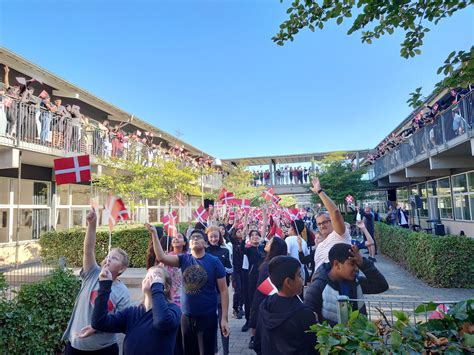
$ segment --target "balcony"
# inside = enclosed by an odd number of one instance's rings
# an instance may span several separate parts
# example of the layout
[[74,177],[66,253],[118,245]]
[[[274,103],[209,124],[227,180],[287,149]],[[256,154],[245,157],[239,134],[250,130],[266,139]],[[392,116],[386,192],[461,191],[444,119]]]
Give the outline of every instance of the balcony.
[[[80,114],[75,118],[58,114],[32,103],[23,103],[8,96],[0,96],[0,151],[10,148],[16,148],[25,152],[22,159],[23,163],[42,166],[52,166],[52,160],[56,157],[72,156],[79,154],[90,154],[92,164],[100,164],[101,159],[115,157],[149,166],[157,159],[171,160],[180,159],[173,155],[173,148],[171,143],[148,134],[141,137],[136,137],[137,128],[130,125],[127,129],[136,128],[124,135],[122,131],[116,131],[89,117]],[[203,177],[203,185],[207,188],[217,188],[221,180],[216,176]],[[186,153],[186,159],[180,160],[186,165],[199,167],[200,157],[195,157]]]
[[[433,170],[442,168],[433,163],[433,157],[442,155],[445,158],[452,156],[464,156],[468,153],[472,155],[468,146],[472,135],[472,126],[474,110],[474,92],[470,92],[457,103],[437,115],[433,123],[425,126],[417,131],[397,146],[380,158],[376,160],[373,166],[373,174],[370,178],[375,181],[415,165],[426,166]],[[388,181],[392,183],[400,182],[395,178]]]

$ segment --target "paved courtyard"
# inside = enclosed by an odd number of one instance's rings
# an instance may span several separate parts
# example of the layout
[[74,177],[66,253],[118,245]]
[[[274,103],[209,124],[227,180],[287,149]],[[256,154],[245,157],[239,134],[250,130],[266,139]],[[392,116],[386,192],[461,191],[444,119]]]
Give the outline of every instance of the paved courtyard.
[[[376,265],[386,278],[390,286],[388,291],[379,295],[367,296],[368,299],[375,299],[387,302],[405,301],[417,304],[422,301],[457,301],[474,297],[474,289],[441,289],[431,287],[414,277],[402,268],[392,261],[384,256],[378,255]],[[229,321],[231,330],[230,341],[230,354],[235,354],[252,355],[256,353],[247,348],[250,337],[250,332],[243,333],[241,330],[244,320],[233,319],[231,312],[229,312]],[[139,286],[145,274],[145,269],[128,269],[122,277],[125,283],[130,286],[130,291],[133,302],[141,302],[142,295]],[[219,353],[221,354],[221,347],[219,338]],[[231,287],[230,291],[231,299],[233,293]]]

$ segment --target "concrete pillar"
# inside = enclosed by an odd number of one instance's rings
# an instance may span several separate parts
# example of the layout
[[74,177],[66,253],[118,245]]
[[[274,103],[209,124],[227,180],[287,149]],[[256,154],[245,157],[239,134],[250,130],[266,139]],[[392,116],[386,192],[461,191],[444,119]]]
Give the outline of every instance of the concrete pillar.
[[359,170],[360,168],[360,155],[358,151],[356,153],[356,169]]
[[[274,175],[274,171],[272,162],[271,160],[269,164],[270,178],[270,185],[275,185]],[[267,184],[267,181],[266,182]]]

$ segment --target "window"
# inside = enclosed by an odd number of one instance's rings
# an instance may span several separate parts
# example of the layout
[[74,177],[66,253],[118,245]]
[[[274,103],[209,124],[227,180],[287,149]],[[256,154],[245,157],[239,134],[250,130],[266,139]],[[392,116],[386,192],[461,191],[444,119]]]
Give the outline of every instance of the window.
[[454,201],[454,215],[457,220],[474,220],[474,172],[471,172],[466,174],[467,173],[452,176],[452,185]]
[[439,197],[438,200],[438,206],[441,218],[449,219],[453,219],[452,208],[452,203],[451,198],[450,196],[446,196],[444,197]]
[[427,183],[428,188],[427,189],[427,195],[430,196],[436,196],[437,194],[437,181],[435,180],[436,181],[431,181]]

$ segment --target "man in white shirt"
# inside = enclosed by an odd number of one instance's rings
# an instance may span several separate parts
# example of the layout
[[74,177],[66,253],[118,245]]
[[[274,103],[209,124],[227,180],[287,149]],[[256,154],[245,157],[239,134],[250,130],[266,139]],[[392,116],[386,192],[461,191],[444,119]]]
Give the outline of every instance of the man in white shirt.
[[333,245],[340,243],[345,243],[351,246],[351,238],[349,230],[345,227],[343,216],[335,204],[331,199],[324,191],[321,187],[319,178],[315,177],[312,182],[314,186],[310,189],[315,193],[317,193],[328,212],[321,212],[317,214],[316,219],[317,224],[322,240],[318,245],[315,252],[315,275],[318,268],[324,263],[329,263],[328,254]]

